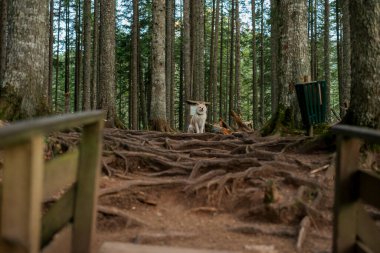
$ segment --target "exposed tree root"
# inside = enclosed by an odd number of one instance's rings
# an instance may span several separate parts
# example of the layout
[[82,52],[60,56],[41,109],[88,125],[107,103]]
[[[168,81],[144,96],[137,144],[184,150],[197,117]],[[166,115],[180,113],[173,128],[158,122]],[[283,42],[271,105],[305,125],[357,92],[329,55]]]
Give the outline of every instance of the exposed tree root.
[[100,212],[104,214],[118,216],[126,220],[126,225],[127,227],[136,226],[147,226],[147,222],[146,224],[145,222],[126,211],[118,209],[114,207],[101,206],[101,205],[97,207],[98,212]]

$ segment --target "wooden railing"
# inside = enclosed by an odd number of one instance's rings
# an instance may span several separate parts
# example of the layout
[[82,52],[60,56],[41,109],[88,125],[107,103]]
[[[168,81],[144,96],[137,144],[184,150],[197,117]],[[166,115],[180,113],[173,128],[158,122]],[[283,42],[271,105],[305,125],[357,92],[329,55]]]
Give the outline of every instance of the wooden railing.
[[[100,170],[99,165],[101,150],[101,136],[104,120],[104,113],[99,111],[92,111],[82,113],[51,117],[17,123],[0,129],[0,147],[4,161],[2,171],[2,189],[0,193],[0,252],[26,252],[30,253],[45,252],[70,252],[85,253],[91,251],[95,223],[98,180]],[[47,162],[44,161],[45,136],[51,132],[83,126],[80,146]],[[63,195],[42,215],[42,204],[44,200],[63,189],[67,189]],[[53,238],[59,232],[59,236]]]
[[380,144],[380,132],[372,129],[362,128],[344,125],[338,125],[333,127],[333,131],[338,135],[338,144],[337,163],[335,183],[334,231],[333,253],[351,253],[355,252],[372,253],[376,253],[380,252],[380,229],[374,222],[366,211],[363,204],[367,204],[379,209],[380,207],[380,175],[370,171],[359,169],[359,163],[360,149],[364,142]]

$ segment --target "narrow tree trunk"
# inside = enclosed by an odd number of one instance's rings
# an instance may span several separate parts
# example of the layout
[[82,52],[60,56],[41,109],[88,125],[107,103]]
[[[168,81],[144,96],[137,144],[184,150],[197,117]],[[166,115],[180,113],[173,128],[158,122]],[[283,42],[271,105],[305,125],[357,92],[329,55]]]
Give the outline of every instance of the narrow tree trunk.
[[213,89],[212,96],[213,119],[213,123],[217,121],[217,101],[218,103],[217,94],[218,90],[217,85],[218,81],[217,83],[218,67],[217,69],[218,55],[219,35],[219,27],[220,7],[220,0],[217,0],[216,7],[215,28],[214,40],[213,55],[213,62],[214,62],[212,71],[213,73],[213,80],[212,85]]
[[49,23],[49,50],[48,59],[49,63],[48,64],[49,68],[48,73],[48,81],[47,88],[48,86],[47,97],[47,102],[49,109],[52,107],[52,94],[53,74],[53,54],[54,48],[53,50],[54,36],[53,26],[54,24],[54,0],[50,0]]
[[85,111],[91,109],[91,0],[84,0],[83,5],[83,45],[84,51],[83,56],[84,54],[83,61],[83,86],[82,105],[82,109]]
[[80,20],[80,0],[76,0],[76,4],[75,9],[76,9],[75,22],[75,32],[76,36],[75,41],[76,44],[75,49],[75,69],[74,88],[75,92],[74,93],[74,111],[79,111],[80,109],[80,80],[81,74],[80,76],[81,64],[81,41]]
[[235,5],[236,3],[236,7],[235,11],[236,15],[235,19],[236,27],[235,58],[235,78],[236,100],[236,111],[239,115],[241,112],[241,106],[240,102],[241,98],[241,94],[240,71],[240,14],[239,16],[240,9],[239,4],[239,0],[236,0]]
[[91,109],[95,109],[97,107],[99,84],[98,80],[99,80],[98,74],[99,68],[99,15],[99,0],[94,0],[94,11],[93,32],[93,45],[92,66],[91,87],[91,98],[90,96],[91,102]]
[[192,18],[194,26],[193,29],[193,40],[194,42],[193,49],[193,98],[200,101],[204,100],[205,80],[204,82],[205,75],[204,58],[204,9],[203,0],[194,0],[194,4],[193,8],[194,12],[192,14]]
[[65,17],[66,26],[65,33],[66,33],[65,44],[65,95],[65,111],[67,114],[70,110],[70,48],[69,44],[70,44],[69,21],[70,12],[69,7],[69,3],[67,0],[65,8],[66,19]]
[[376,0],[361,1],[357,0],[350,0],[349,4],[351,32],[350,31],[351,38],[354,43],[351,43],[352,55],[352,74],[351,101],[349,109],[343,122],[355,125],[368,127],[376,129],[380,129],[380,115],[379,111],[380,105],[380,91],[379,87],[380,73],[380,63],[379,59],[380,51],[380,39],[379,35],[380,23],[380,2]]
[[0,24],[0,82],[1,84],[4,75],[6,63],[6,57],[7,37],[7,13],[8,13],[7,9],[8,3],[7,5],[8,0],[1,0],[0,13],[1,11]]
[[256,36],[256,1],[252,0],[251,6],[252,22],[252,111],[253,129],[257,129],[259,125],[258,114],[258,103],[259,105],[258,97],[257,76],[257,62],[256,64],[257,58]]
[[13,120],[32,117],[47,114],[49,111],[47,106],[45,77],[46,67],[46,57],[48,54],[48,48],[46,46],[49,36],[47,29],[49,1],[31,0],[27,5],[22,1],[8,1],[8,17],[7,56],[4,77],[1,84],[0,110],[2,119]]
[[216,4],[216,0],[212,0],[212,11],[211,30],[211,34],[210,53],[209,72],[208,89],[207,96],[207,100],[211,102],[211,106],[209,107],[207,112],[208,114],[208,121],[212,122],[214,121],[213,116],[213,103],[214,105],[213,96],[213,84],[215,81],[213,75],[214,74],[213,69],[215,64],[216,64],[214,60],[214,52],[213,48],[215,47],[215,26]]
[[[273,118],[276,114],[278,109],[278,91],[279,87],[278,72],[278,67],[279,45],[279,26],[278,19],[279,15],[278,4],[278,0],[271,0],[271,36],[270,40],[271,46],[271,114]],[[258,111],[256,120],[258,121]]]
[[152,48],[152,88],[151,107],[150,126],[151,130],[166,131],[170,130],[169,126],[167,122],[166,114],[165,73],[165,0],[157,0],[152,3],[153,7],[153,15]]
[[165,15],[166,19],[165,34],[166,32],[165,49],[166,56],[165,59],[165,78],[166,94],[166,116],[169,122],[170,122],[171,116],[170,118],[171,106],[171,86],[172,82],[171,78],[172,76],[171,72],[172,68],[171,69],[172,61],[172,53],[173,55],[172,48],[172,16],[172,6],[171,2],[175,0],[166,0],[166,11]]
[[114,127],[117,120],[116,116],[115,83],[115,14],[116,8],[115,1],[104,0],[100,0],[101,13],[100,14],[100,43],[99,54],[100,58],[99,67],[99,95],[98,108],[103,109],[107,114],[107,121],[105,125],[108,127]]
[[138,94],[140,79],[139,74],[138,61],[139,63],[138,57],[139,31],[138,26],[139,28],[139,10],[138,6],[139,2],[138,0],[133,0],[133,13],[132,36],[132,50],[131,73],[131,92],[130,96],[131,100],[130,106],[131,104],[131,125],[133,130],[138,130]]
[[55,98],[54,100],[55,104],[54,109],[55,107],[55,112],[58,112],[58,99],[59,81],[59,77],[60,59],[60,46],[61,18],[61,14],[62,0],[59,0],[58,12],[57,37],[56,59],[55,74]]
[[224,53],[223,55],[224,49],[224,19],[223,4],[223,0],[220,1],[222,1],[221,6],[221,21],[220,28],[221,32],[220,41],[220,47],[219,66],[219,118],[223,118],[223,113],[224,109],[223,105],[225,104],[224,101],[223,89],[224,89],[224,80],[223,69],[224,71],[223,65]]
[[342,49],[341,36],[342,38],[341,31],[341,19],[340,15],[341,11],[340,0],[336,0],[336,7],[335,5],[336,11],[336,27],[337,47],[337,57],[338,77],[339,98],[340,117],[342,118],[345,114],[346,111],[344,107],[343,84],[342,75],[343,73],[342,68],[343,70],[342,53]]
[[[183,57],[184,81],[184,94],[185,100],[191,99],[191,83],[192,79],[191,68],[191,44],[190,33],[191,29],[190,22],[190,0],[183,0],[183,25],[184,23],[183,32],[183,41],[182,45]],[[185,105],[185,128],[189,125],[190,116],[189,106]]]
[[341,95],[343,104],[341,104],[345,111],[350,104],[350,100],[351,78],[351,49],[350,22],[350,18],[349,1],[342,1],[342,12],[343,38],[342,53],[343,51],[342,60],[343,67],[342,70],[342,91]]
[[[234,85],[234,77],[233,73],[234,59],[234,41],[235,13],[234,9],[235,5],[235,0],[232,0],[231,7],[231,17],[230,21],[231,25],[230,36],[230,56],[229,77],[229,111],[235,110],[234,105],[234,90],[235,92]],[[232,123],[232,119],[230,115],[231,114],[228,114],[229,119],[228,121],[230,126]]]
[[264,83],[265,85],[264,78],[264,0],[261,0],[261,26],[260,31],[261,29],[260,40],[260,89],[260,125],[263,126],[264,124],[265,113],[265,109],[264,98],[265,88]]
[[[178,121],[179,127],[178,125],[179,130],[180,130],[184,131],[185,127],[184,126],[184,100],[185,96],[184,91],[184,53],[182,49],[180,54],[180,58],[179,71],[180,69],[179,78],[179,88],[178,99],[179,103],[178,110]],[[180,19],[182,20],[180,39],[180,44],[183,49],[184,33],[183,14],[183,8],[182,10]]]
[[327,111],[326,109],[327,115],[328,122],[330,119],[330,76],[331,78],[330,69],[330,19],[329,21],[330,15],[330,5],[329,0],[325,0],[324,3],[324,78],[326,82],[327,87],[326,88],[327,92],[326,93],[327,99],[326,103]]

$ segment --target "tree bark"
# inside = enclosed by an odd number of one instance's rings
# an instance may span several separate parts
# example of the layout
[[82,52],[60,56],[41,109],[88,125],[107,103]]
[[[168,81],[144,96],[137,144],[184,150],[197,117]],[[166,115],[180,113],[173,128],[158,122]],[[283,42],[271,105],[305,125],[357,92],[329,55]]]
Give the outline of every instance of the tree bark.
[[100,27],[99,70],[99,95],[98,108],[104,110],[107,116],[107,121],[105,125],[108,127],[115,127],[116,119],[115,94],[115,17],[116,10],[115,1],[111,0],[100,0]]
[[86,111],[91,109],[91,0],[84,0],[83,5],[83,46],[84,50],[83,55],[84,55],[83,60],[83,83],[82,106],[82,110]]
[[[192,80],[191,67],[191,44],[190,33],[191,29],[190,22],[190,0],[183,0],[183,21],[184,25],[183,30],[183,42],[182,46],[183,54],[183,58],[184,80],[184,94],[185,100],[191,99],[191,84]],[[189,126],[190,117],[190,113],[189,106],[185,104],[185,127]]]
[[6,59],[7,36],[7,16],[8,10],[7,6],[8,6],[7,2],[9,1],[5,0],[1,0],[1,4],[0,8],[1,13],[0,22],[0,83],[2,83],[3,76],[5,71]]
[[[277,114],[278,106],[278,85],[279,87],[278,80],[278,67],[279,45],[279,34],[278,11],[278,0],[271,0],[271,36],[270,40],[271,46],[271,113],[272,117]],[[258,111],[257,116],[256,120],[258,120]]]
[[[235,92],[234,85],[234,77],[233,72],[234,74],[234,67],[233,69],[234,63],[234,41],[235,13],[234,9],[235,5],[235,0],[232,0],[231,6],[231,10],[230,29],[230,55],[229,59],[230,63],[229,68],[229,111],[235,110],[234,105],[234,90]],[[232,118],[229,114],[228,117],[229,119],[228,122],[230,126],[232,123]]]
[[138,130],[138,92],[140,80],[138,63],[139,61],[138,51],[139,37],[139,6],[138,8],[139,0],[133,0],[133,13],[132,36],[132,50],[131,73],[131,96],[130,94],[131,101],[130,106],[131,104],[131,122],[132,130]]
[[76,0],[75,9],[75,62],[75,66],[74,87],[74,111],[77,111],[76,112],[80,110],[80,94],[81,66],[81,32],[80,28],[81,18],[80,8],[81,8],[80,4],[80,0]]
[[91,87],[91,109],[95,109],[97,106],[98,97],[99,89],[99,81],[98,83],[99,78],[98,74],[99,68],[99,15],[99,0],[94,0],[94,11],[93,32],[93,45],[92,66]]
[[152,54],[152,89],[151,104],[150,127],[153,130],[162,131],[166,131],[170,130],[169,126],[167,122],[166,113],[166,99],[165,76],[165,0],[157,0],[152,3],[153,9]]
[[260,23],[261,25],[260,32],[261,30],[260,37],[260,85],[260,125],[262,126],[264,125],[265,111],[264,95],[265,91],[264,72],[264,45],[264,0],[261,0],[261,8],[260,6],[261,12],[261,19]]
[[221,29],[220,44],[219,64],[219,118],[223,118],[223,112],[224,98],[223,91],[224,87],[224,83],[223,76],[224,78],[223,71],[223,59],[224,53],[223,55],[224,47],[224,40],[223,42],[224,36],[224,23],[223,4],[223,0],[222,0],[221,4],[221,8],[220,10],[221,14],[220,31]]
[[257,76],[257,56],[256,35],[256,1],[252,0],[251,6],[252,22],[252,113],[253,129],[257,129],[259,125],[258,115],[258,103],[259,105],[258,97]]
[[235,0],[235,17],[236,31],[235,52],[235,79],[236,99],[236,111],[240,116],[241,110],[241,101],[240,103],[241,97],[241,91],[240,74],[241,76],[240,69],[240,63],[241,59],[240,54],[240,14],[239,16],[240,9],[239,4],[239,0]]
[[55,91],[54,104],[55,112],[58,112],[58,97],[59,81],[59,77],[60,55],[60,40],[61,20],[61,16],[62,0],[59,0],[58,10],[58,14],[57,41],[56,55],[55,78]]
[[357,0],[351,0],[349,3],[351,33],[350,31],[351,38],[354,43],[351,43],[352,55],[351,54],[352,72],[351,101],[349,109],[346,116],[342,122],[360,126],[364,126],[376,129],[380,129],[380,115],[379,111],[380,105],[380,91],[379,87],[380,73],[380,63],[379,59],[380,51],[380,2],[376,0],[361,1]]
[[26,118],[47,114],[49,112],[46,97],[45,73],[46,67],[46,57],[48,54],[48,49],[45,42],[48,41],[49,34],[47,30],[48,13],[49,1],[31,0],[27,5],[21,1],[8,1],[8,29],[7,56],[4,77],[1,86],[0,108],[1,118],[11,120]]
[[327,90],[326,94],[327,98],[326,105],[327,120],[330,121],[330,78],[331,80],[330,68],[330,19],[329,21],[330,15],[330,5],[329,0],[325,0],[324,3],[324,78],[326,82],[326,90]]
[[53,26],[54,24],[54,0],[50,0],[49,17],[49,26],[48,24],[49,30],[49,45],[48,64],[49,68],[48,73],[48,81],[47,88],[48,86],[47,97],[47,103],[50,110],[52,106],[52,94],[53,74],[53,54],[54,48],[53,50],[54,36]]
[[65,22],[66,26],[65,33],[66,33],[65,40],[65,95],[64,93],[65,99],[65,111],[67,114],[70,110],[70,49],[69,45],[70,41],[69,24],[69,20],[70,12],[69,7],[69,3],[67,0],[65,7]]
[[193,49],[193,97],[195,100],[204,101],[205,80],[204,82],[205,75],[204,54],[204,9],[203,0],[194,0],[194,5],[193,7],[194,13],[192,13],[192,18],[194,26],[193,29],[194,42]]
[[343,51],[342,60],[342,86],[341,90],[342,102],[341,106],[344,107],[343,114],[346,110],[350,103],[351,76],[351,49],[350,22],[350,18],[349,1],[342,1],[342,16],[343,34],[343,38],[342,53]]

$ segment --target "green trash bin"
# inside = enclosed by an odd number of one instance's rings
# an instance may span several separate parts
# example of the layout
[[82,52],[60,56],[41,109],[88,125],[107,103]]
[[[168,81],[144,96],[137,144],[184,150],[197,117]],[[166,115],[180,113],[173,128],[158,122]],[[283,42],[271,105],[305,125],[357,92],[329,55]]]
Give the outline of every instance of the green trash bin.
[[326,81],[314,81],[316,82],[304,83],[295,85],[298,102],[300,108],[303,124],[306,129],[307,129],[314,125],[326,122],[327,98],[327,92]]

